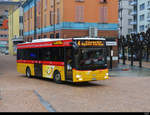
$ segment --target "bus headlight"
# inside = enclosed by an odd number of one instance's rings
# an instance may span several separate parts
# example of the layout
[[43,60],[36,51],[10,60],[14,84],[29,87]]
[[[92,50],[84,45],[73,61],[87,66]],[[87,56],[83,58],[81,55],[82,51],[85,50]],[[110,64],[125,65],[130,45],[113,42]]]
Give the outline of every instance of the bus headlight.
[[106,76],[109,76],[109,73],[106,73]]
[[109,73],[106,73],[106,76],[103,78],[108,79],[109,77]]
[[107,76],[103,77],[106,79],[109,77]]
[[76,75],[77,80],[82,81],[83,79],[81,75]]
[[83,76],[79,75],[76,75],[76,78],[81,78]]
[[78,79],[81,81],[84,79],[80,78]]

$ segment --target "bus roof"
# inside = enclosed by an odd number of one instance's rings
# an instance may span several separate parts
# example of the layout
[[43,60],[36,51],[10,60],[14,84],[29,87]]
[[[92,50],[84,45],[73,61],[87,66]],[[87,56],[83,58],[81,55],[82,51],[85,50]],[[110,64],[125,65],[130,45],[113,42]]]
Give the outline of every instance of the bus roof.
[[58,41],[71,40],[71,38],[65,39],[59,38],[61,39],[55,39],[47,38],[43,38],[45,39],[41,39],[33,40],[32,43],[43,42],[49,42]]
[[61,39],[57,39],[43,38],[45,39],[40,39],[34,40],[31,42],[22,43],[17,45],[17,49],[32,48],[47,47],[51,47],[49,46],[53,47],[57,47],[62,46],[60,47],[65,46],[71,46],[70,42],[74,41],[75,40],[100,40],[105,41],[105,39],[103,38],[69,38],[65,39],[59,38]]
[[21,44],[34,43],[47,42],[61,41],[70,40],[102,40],[102,41],[107,39],[103,38],[69,38],[63,39],[65,38],[53,39],[49,38],[45,38],[43,39],[38,39],[31,41],[33,42],[29,42],[21,43]]
[[73,40],[102,40],[102,41],[107,39],[103,38],[73,38]]
[[43,38],[45,39],[41,39],[33,40],[32,43],[43,42],[49,42],[54,41],[58,41],[71,40],[105,40],[105,38],[70,38],[62,39],[64,38],[55,39],[47,38]]

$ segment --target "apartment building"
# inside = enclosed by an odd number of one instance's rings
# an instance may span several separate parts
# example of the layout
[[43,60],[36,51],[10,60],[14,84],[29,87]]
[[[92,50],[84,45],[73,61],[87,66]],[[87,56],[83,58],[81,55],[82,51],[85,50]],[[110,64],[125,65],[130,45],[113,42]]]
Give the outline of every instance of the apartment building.
[[133,6],[133,10],[135,13],[133,16],[133,22],[132,20],[133,29],[133,33],[135,33],[146,32],[149,27],[150,29],[150,0],[132,0],[130,5]]
[[6,10],[2,11],[1,10],[0,23],[0,53],[4,54],[8,53],[8,11]]
[[137,21],[138,25],[138,32],[146,32],[149,27],[150,29],[150,0],[143,0],[145,1],[139,0],[138,3],[138,23]]
[[9,8],[8,16],[9,14],[8,18],[9,32],[9,51],[10,55],[16,55],[17,52],[17,48],[16,47],[18,43],[22,43],[24,41],[23,38],[23,9],[22,7],[18,7],[20,3],[20,0],[13,0],[12,3],[12,4],[16,4]]
[[119,36],[123,35],[124,36],[128,35],[126,34],[131,34],[133,29],[132,20],[133,22],[133,15],[137,12],[133,12],[133,6],[130,5],[130,4],[132,0],[119,0]]

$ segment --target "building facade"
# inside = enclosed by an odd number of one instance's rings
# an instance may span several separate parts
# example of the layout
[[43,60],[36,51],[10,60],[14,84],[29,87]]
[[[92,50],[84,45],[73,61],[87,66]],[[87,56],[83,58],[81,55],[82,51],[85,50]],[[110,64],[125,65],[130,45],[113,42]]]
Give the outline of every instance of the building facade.
[[8,11],[6,10],[1,13],[2,15],[0,17],[0,53],[4,54],[8,54]]
[[[23,4],[24,12],[24,41],[29,42],[33,40],[33,39],[48,38],[63,38],[82,37],[104,37],[111,41],[112,40],[116,42],[117,42],[118,34],[118,0],[28,0]],[[113,46],[115,47],[110,46],[109,50],[114,50],[114,55],[113,60],[117,61],[118,57],[117,56],[117,46]]]
[[129,4],[133,1],[131,0],[119,0],[119,36],[123,35],[124,36],[128,35],[126,34],[131,34],[133,30],[132,19],[133,21],[133,16],[135,12],[133,12],[133,6],[132,6]]
[[150,29],[150,0],[143,0],[145,1],[139,0],[138,3],[138,23],[137,21],[138,25],[138,30],[137,28],[138,32],[146,32],[149,27]]
[[0,29],[0,53],[3,54],[8,54],[8,29]]
[[[117,1],[119,0],[110,0],[105,2],[105,0],[98,0],[100,1],[95,0],[91,1],[91,0],[43,0],[37,0],[35,4],[34,0],[27,0],[23,7],[24,7],[24,25],[26,25],[24,28],[24,33],[25,41],[30,41],[30,39],[33,39],[33,36],[35,32],[36,31],[36,36],[37,34],[36,38],[41,38],[46,37],[50,38],[57,37],[65,38],[79,36],[89,36],[89,29],[93,27],[97,29],[98,31],[97,36],[112,37],[117,37],[118,35],[118,7]],[[35,19],[34,15],[35,17],[35,11],[36,13],[36,19]],[[36,24],[36,29],[35,31],[35,22]],[[36,12],[35,10],[35,6],[36,4]],[[112,11],[113,8],[113,13]]]
[[138,33],[137,26],[138,28],[138,0],[132,0],[130,3],[130,4],[133,8],[132,11],[133,21],[132,19],[131,24],[133,27],[132,33],[134,34]]
[[133,13],[134,11],[132,24],[133,26],[133,33],[135,33],[146,32],[149,27],[150,29],[150,0],[132,0],[130,4],[132,7],[133,5]]
[[18,43],[22,43],[23,41],[23,8],[21,7],[17,7],[19,3],[19,0],[13,0],[16,5],[13,5],[15,6],[9,8],[8,16],[8,20],[9,24],[8,22],[9,28],[9,54],[12,55],[16,55],[16,46]]

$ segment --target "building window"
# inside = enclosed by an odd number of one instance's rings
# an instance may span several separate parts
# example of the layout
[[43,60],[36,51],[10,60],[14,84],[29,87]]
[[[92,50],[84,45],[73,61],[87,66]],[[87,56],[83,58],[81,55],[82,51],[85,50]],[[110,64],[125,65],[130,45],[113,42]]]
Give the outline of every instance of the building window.
[[47,21],[47,15],[45,13],[44,18],[44,25],[46,28],[47,23],[46,25]]
[[84,2],[84,0],[74,0],[77,2]]
[[134,1],[130,0],[128,1],[128,5],[129,5]]
[[147,5],[149,8],[150,4],[150,1],[148,1]]
[[140,5],[140,10],[144,10],[145,8],[145,3],[144,3]]
[[53,23],[53,11],[50,11],[50,25],[54,24]]
[[58,7],[57,9],[57,24],[61,23],[60,22],[60,11]]
[[45,6],[44,4],[45,8],[44,7],[45,11],[47,8],[47,4],[48,0],[45,0]]
[[19,22],[22,23],[23,23],[23,16],[19,16]]
[[143,14],[141,15],[140,16],[140,21],[144,21],[145,17],[145,15]]
[[83,22],[84,18],[84,6],[76,6],[76,21],[79,22]]
[[44,38],[47,38],[47,35],[44,35]]
[[128,19],[128,25],[130,25],[132,21],[132,19]]
[[32,7],[30,10],[30,17],[32,20]]
[[100,3],[107,3],[107,0],[100,0]]
[[142,32],[143,32],[145,28],[144,25],[141,25],[139,28],[141,33]]
[[51,0],[50,2],[50,6],[53,7],[54,4],[54,0]]
[[128,15],[130,15],[132,11],[132,9],[129,9],[128,11]]
[[19,31],[19,35],[22,36],[23,36],[23,30],[21,28]]
[[128,34],[131,34],[132,30],[130,27],[128,30]]
[[60,37],[59,33],[56,33],[56,38],[59,38]]
[[100,23],[107,23],[107,14],[108,10],[107,7],[100,7]]
[[40,15],[41,10],[40,12],[41,8],[40,4],[41,6],[40,2],[41,1],[37,2],[37,11]]

